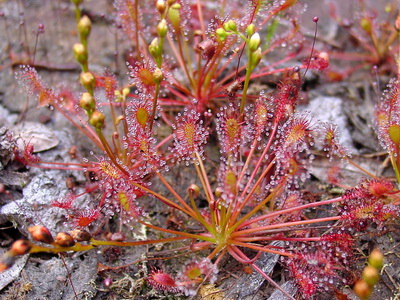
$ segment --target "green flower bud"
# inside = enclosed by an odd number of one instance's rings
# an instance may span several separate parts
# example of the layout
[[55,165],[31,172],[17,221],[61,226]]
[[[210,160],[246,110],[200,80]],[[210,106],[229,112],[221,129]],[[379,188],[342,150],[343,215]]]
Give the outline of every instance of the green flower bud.
[[178,3],[176,3],[172,5],[168,11],[168,16],[171,23],[176,32],[179,33],[181,32],[180,27],[181,22],[180,11],[181,5]]
[[84,92],[86,93],[83,93],[80,100],[80,104],[81,108],[82,108],[88,112],[91,112],[95,107],[95,101],[93,97],[90,93]]
[[379,249],[374,249],[370,254],[368,261],[371,266],[379,270],[382,269],[384,262],[384,257],[382,253]]
[[89,123],[97,129],[103,129],[105,125],[105,115],[102,113],[98,111],[94,111],[92,115],[89,120]]
[[161,69],[160,68],[156,68],[152,75],[153,75],[153,79],[156,84],[162,83],[161,82],[163,79],[163,73]]
[[223,24],[223,28],[227,31],[237,32],[237,26],[235,21],[233,20],[229,20],[229,21]]
[[77,26],[81,40],[86,40],[89,35],[91,31],[91,26],[92,24],[90,19],[85,14],[79,21],[77,25]]
[[86,48],[83,44],[79,43],[73,45],[73,52],[76,60],[82,65],[83,65],[87,64],[88,56],[88,54]]
[[130,92],[130,88],[128,87],[127,87],[122,90],[122,94],[124,98],[124,99],[128,96]]
[[159,42],[158,38],[154,38],[150,45],[149,46],[149,51],[152,56],[156,59],[161,56],[162,52],[162,50],[159,44]]
[[252,63],[250,67],[252,71],[258,65],[261,60],[262,56],[261,48],[258,48],[258,49],[250,54],[251,55],[251,59]]
[[371,287],[372,287],[378,282],[380,277],[379,272],[377,269],[369,265],[364,268],[362,275],[363,280]]
[[248,35],[249,36],[251,37],[255,32],[256,28],[254,24],[249,24],[246,30],[246,31]]
[[96,82],[95,79],[94,75],[90,72],[82,72],[80,76],[80,82],[82,86],[86,88],[89,92],[90,93],[92,93],[95,87]]
[[215,33],[216,33],[217,41],[219,42],[223,42],[226,38],[228,35],[228,33],[222,28],[218,28]]
[[360,24],[363,29],[367,34],[371,34],[372,32],[372,23],[370,19],[365,17],[360,20]]
[[168,31],[167,23],[165,19],[162,19],[159,23],[157,27],[157,33],[160,38],[164,38],[166,35]]
[[250,52],[254,52],[255,51],[259,48],[261,41],[259,33],[254,33],[251,37],[248,45],[249,47]]
[[188,191],[190,194],[191,192],[195,199],[196,198],[200,195],[200,188],[199,186],[195,184],[191,184],[188,188]]

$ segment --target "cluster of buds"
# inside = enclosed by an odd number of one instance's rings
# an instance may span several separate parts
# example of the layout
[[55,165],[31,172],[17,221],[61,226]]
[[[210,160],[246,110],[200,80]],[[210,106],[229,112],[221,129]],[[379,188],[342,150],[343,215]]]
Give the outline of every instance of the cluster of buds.
[[254,24],[250,24],[247,28],[246,31],[249,37],[248,43],[248,47],[249,63],[248,67],[250,71],[254,70],[261,60],[262,54],[260,46],[261,42],[260,36],[258,32],[255,31],[256,29]]
[[[94,98],[94,89],[96,85],[96,81],[95,77],[92,72],[89,71],[88,62],[88,52],[87,43],[91,30],[91,22],[89,18],[84,14],[77,22],[78,34],[79,32],[80,43],[78,43],[73,46],[73,50],[75,58],[82,68],[82,72],[79,79],[81,84],[88,92],[83,93],[80,100],[80,105],[86,112],[89,118],[89,123],[94,127],[99,130],[104,129],[105,121],[105,115],[101,112],[96,109],[96,102]],[[76,9],[79,10],[78,5],[77,5]]]
[[354,287],[354,291],[359,298],[363,300],[369,299],[373,291],[374,287],[380,279],[380,273],[379,273],[383,266],[384,259],[383,255],[380,250],[374,249],[371,253],[368,260],[368,265],[364,269],[362,275],[362,279],[356,282]]
[[236,22],[234,20],[230,20],[225,22],[222,27],[218,28],[215,33],[217,41],[220,43],[224,42],[229,35],[236,35],[245,41],[247,45],[247,51],[249,58],[248,71],[253,71],[260,61],[262,56],[262,52],[260,47],[261,43],[260,35],[256,30],[256,26],[253,24],[249,24],[246,29],[247,37],[238,31]]
[[[70,232],[59,232],[54,239],[48,228],[38,225],[27,228],[34,241],[54,246],[49,249],[51,253],[52,248],[57,252],[63,252],[63,250],[67,251],[69,247],[73,247],[78,242],[88,241],[93,237],[86,231],[77,229]],[[21,239],[14,242],[9,250],[0,257],[0,272],[10,268],[14,263],[17,256],[33,253],[44,249],[34,243],[24,239]]]

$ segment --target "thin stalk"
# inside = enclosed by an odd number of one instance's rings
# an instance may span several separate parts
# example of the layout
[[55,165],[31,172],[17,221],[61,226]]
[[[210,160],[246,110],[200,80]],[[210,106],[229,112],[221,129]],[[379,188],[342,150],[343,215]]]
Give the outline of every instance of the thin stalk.
[[166,238],[153,240],[137,241],[131,242],[111,241],[105,241],[92,239],[91,238],[90,243],[95,246],[103,246],[101,245],[110,246],[115,246],[128,247],[144,245],[153,244],[164,243],[181,240],[187,239],[189,238],[185,237],[177,236],[179,237]]
[[303,238],[288,238],[280,236],[273,236],[267,237],[263,236],[257,237],[259,236],[254,236],[252,237],[236,237],[235,240],[236,241],[247,243],[247,242],[251,242],[270,241],[284,241],[303,242],[312,242],[321,241],[321,237]]
[[251,149],[249,155],[247,156],[245,164],[242,169],[238,179],[237,182],[237,186],[239,186],[247,169],[249,165],[256,148],[258,141],[257,137],[256,139],[255,137],[253,143],[250,148]]
[[264,149],[250,177],[246,186],[241,195],[242,199],[244,197],[247,191],[254,179],[261,165],[261,164],[271,145],[273,140],[274,140],[276,131],[277,131],[278,124],[276,121],[273,129],[270,135],[267,145]]
[[204,167],[204,165],[200,156],[198,152],[195,152],[196,157],[199,163],[200,168],[203,175],[207,190],[211,199],[211,201],[215,201],[210,184],[208,180],[208,177]]
[[257,217],[242,223],[238,228],[239,229],[243,227],[249,226],[249,225],[269,218],[273,218],[280,215],[285,214],[287,214],[295,211],[307,209],[330,204],[338,202],[345,200],[341,197],[331,199],[318,202],[310,203],[286,209],[281,210],[267,214]]
[[243,236],[247,234],[252,234],[256,233],[261,234],[265,231],[272,229],[282,228],[295,226],[306,225],[317,223],[324,222],[336,221],[341,219],[341,216],[332,216],[334,217],[329,217],[316,219],[297,221],[270,225],[262,226],[255,228],[247,229],[239,231],[234,232],[230,235],[232,239],[238,236]]
[[396,158],[393,152],[390,153],[390,158],[392,165],[393,169],[394,169],[397,182],[400,183],[400,174],[398,166],[396,162]]
[[197,220],[196,214],[195,213],[192,209],[180,196],[170,185],[166,180],[160,173],[161,172],[156,172],[157,175],[166,188],[170,191],[173,195],[183,206],[189,212],[191,217]]
[[[261,183],[261,182],[268,173],[273,166],[274,164],[273,165],[274,160],[270,162],[270,163],[264,171],[260,176],[256,182],[253,187],[250,191],[246,196],[246,197],[239,206],[240,207],[236,208],[233,214],[232,222],[233,221],[235,221],[239,213],[240,213],[247,203],[251,198],[251,197],[255,191],[259,186]],[[244,197],[244,193],[242,193],[242,197]],[[272,195],[274,193],[273,191]],[[269,198],[269,197],[270,196],[266,197]],[[246,188],[245,191],[247,190]],[[265,200],[262,202],[263,203]],[[269,201],[265,202],[266,203]]]
[[[297,300],[292,296],[285,290],[280,286],[264,272],[254,263],[250,265],[265,279],[275,287],[278,289],[286,296],[290,299],[293,300]],[[246,258],[248,257],[244,255]]]
[[123,169],[117,162],[114,154],[109,144],[103,134],[102,130],[96,128],[96,132],[104,148],[104,150],[107,154],[107,155],[112,161],[115,165],[117,167],[120,169],[126,174],[126,170]]
[[152,111],[150,119],[150,131],[152,131],[153,125],[154,124],[154,120],[156,112],[158,99],[160,88],[160,82],[157,82],[156,84],[154,96],[153,100],[153,104]]
[[192,239],[199,240],[207,241],[213,243],[215,243],[215,239],[211,237],[203,235],[196,234],[192,234],[184,232],[166,229],[161,227],[150,224],[140,220],[139,218],[138,222],[143,225],[145,226],[153,229],[159,231],[176,235]]
[[140,32],[139,25],[139,14],[138,10],[139,10],[138,4],[139,6],[139,1],[137,0],[135,0],[134,6],[135,24],[135,39],[137,55],[136,54],[137,60],[138,62],[142,61],[142,58],[140,54],[139,35],[139,30]]
[[243,115],[247,97],[247,92],[249,85],[251,75],[252,71],[253,68],[251,67],[253,63],[252,55],[249,55],[248,67],[247,67],[246,71],[246,75],[243,89],[241,102],[240,104],[240,108],[239,112],[242,117]]
[[[282,185],[278,187],[272,193],[261,202],[251,211],[244,216],[238,221],[233,225],[230,227],[227,234],[230,236],[232,236],[232,234],[237,228],[239,226],[245,221],[255,214],[258,211],[267,203],[274,197],[275,197],[280,194],[280,193],[283,189],[283,187]],[[239,209],[235,216],[236,218],[236,216],[240,211]],[[233,217],[232,220],[235,220]]]
[[191,76],[190,75],[189,71],[188,71],[186,63],[183,58],[184,58],[182,46],[180,34],[177,34],[178,47],[179,55],[179,59],[182,63],[181,66],[183,66],[183,71],[184,69],[185,74],[187,77],[193,90],[195,89],[195,85],[193,80]]
[[189,192],[189,196],[190,202],[192,206],[197,218],[195,219],[197,220],[211,233],[209,234],[215,235],[215,226],[211,226],[203,217],[200,213],[196,204],[195,205],[195,201],[191,192]]
[[210,260],[211,260],[227,246],[225,245],[219,244],[221,245],[219,245],[206,257]]
[[154,196],[165,204],[169,206],[179,210],[185,213],[190,216],[192,216],[191,213],[184,208],[182,207],[178,204],[173,202],[167,198],[145,187],[140,184],[133,181],[131,181],[131,184]]
[[346,161],[367,175],[373,178],[377,178],[376,175],[375,175],[363,168],[359,165],[349,158],[346,158]]
[[229,240],[229,243],[233,245],[239,246],[251,249],[268,253],[276,254],[288,257],[293,257],[294,255],[290,253],[274,250],[264,247],[253,244],[240,242],[235,240]]
[[205,181],[204,175],[202,172],[200,167],[195,163],[195,167],[202,185],[205,192],[206,198],[207,199],[210,210],[212,225],[213,228],[216,228],[216,217],[214,209],[211,208],[211,204],[214,203],[211,197],[210,192],[207,187],[207,185]]
[[201,3],[201,1],[199,0],[196,1],[197,5],[198,14],[199,18],[200,26],[202,33],[202,39],[205,40],[206,38],[205,31],[205,27],[203,17]]

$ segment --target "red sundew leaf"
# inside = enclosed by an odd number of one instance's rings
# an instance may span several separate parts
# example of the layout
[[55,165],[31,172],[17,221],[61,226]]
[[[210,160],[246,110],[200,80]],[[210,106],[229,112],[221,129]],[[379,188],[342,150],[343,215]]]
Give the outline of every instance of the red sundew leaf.
[[42,107],[47,105],[58,99],[57,95],[49,88],[45,86],[37,72],[34,68],[27,66],[21,66],[21,71],[16,73],[16,77],[21,81],[21,84],[25,85],[29,93],[33,94],[38,95],[39,99],[38,107]]
[[92,222],[98,219],[101,215],[99,211],[97,210],[86,210],[82,211],[79,211],[77,215],[75,216],[74,217],[74,223],[76,227],[85,227],[89,226]]
[[176,282],[169,274],[164,272],[161,270],[153,270],[149,275],[147,278],[147,282],[156,289],[159,290],[166,291],[172,293],[176,293],[180,291]]

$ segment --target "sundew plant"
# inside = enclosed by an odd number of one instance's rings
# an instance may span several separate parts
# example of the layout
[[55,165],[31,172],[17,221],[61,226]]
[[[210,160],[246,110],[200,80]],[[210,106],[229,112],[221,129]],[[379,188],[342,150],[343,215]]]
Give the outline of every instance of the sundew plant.
[[[1,259],[0,269],[4,271],[12,266],[17,256],[37,252],[57,253],[85,251],[104,246],[132,247],[146,245],[169,244],[170,253],[184,255],[187,262],[168,270],[154,268],[145,274],[145,284],[139,294],[150,288],[173,295],[196,295],[201,285],[222,283],[219,277],[229,257],[260,275],[270,284],[290,298],[312,298],[324,293],[330,295],[341,293],[346,286],[351,286],[360,276],[355,264],[357,239],[372,226],[380,230],[399,217],[397,184],[367,172],[358,186],[348,189],[337,197],[312,197],[306,190],[315,153],[327,155],[333,164],[340,160],[349,162],[361,170],[344,147],[338,143],[339,133],[335,124],[317,120],[307,112],[301,113],[297,110],[307,72],[321,72],[329,67],[329,54],[315,50],[313,41],[302,38],[298,16],[306,7],[297,0],[269,1],[155,1],[115,0],[114,24],[132,45],[127,60],[129,82],[125,83],[109,70],[101,74],[92,70],[89,59],[96,52],[88,47],[93,21],[84,13],[85,1],[73,0],[79,41],[72,47],[74,55],[81,68],[79,78],[80,90],[56,90],[43,81],[33,64],[21,66],[15,77],[27,91],[37,97],[39,106],[51,106],[75,126],[92,146],[92,152],[83,159],[78,148],[70,153],[76,162],[68,163],[42,160],[34,151],[34,146],[29,143],[22,149],[15,148],[15,160],[28,167],[81,171],[88,175],[86,187],[74,188],[62,199],[54,199],[51,204],[65,213],[69,230],[51,234],[45,224],[35,223],[29,228],[30,238],[16,241]],[[394,79],[378,110],[377,125],[381,141],[389,152],[398,183],[400,127],[397,121],[399,81]],[[280,256],[280,262],[298,289],[296,294],[289,294],[256,264],[263,252]],[[278,78],[273,90],[253,93],[251,87],[258,77]],[[170,171],[195,173],[188,186],[171,179]],[[166,210],[173,225],[169,227],[155,217],[154,203]],[[152,239],[136,240],[131,232],[140,225],[152,232]],[[103,239],[101,233],[106,226],[114,228],[118,238]],[[318,16],[309,21],[317,27]]]

